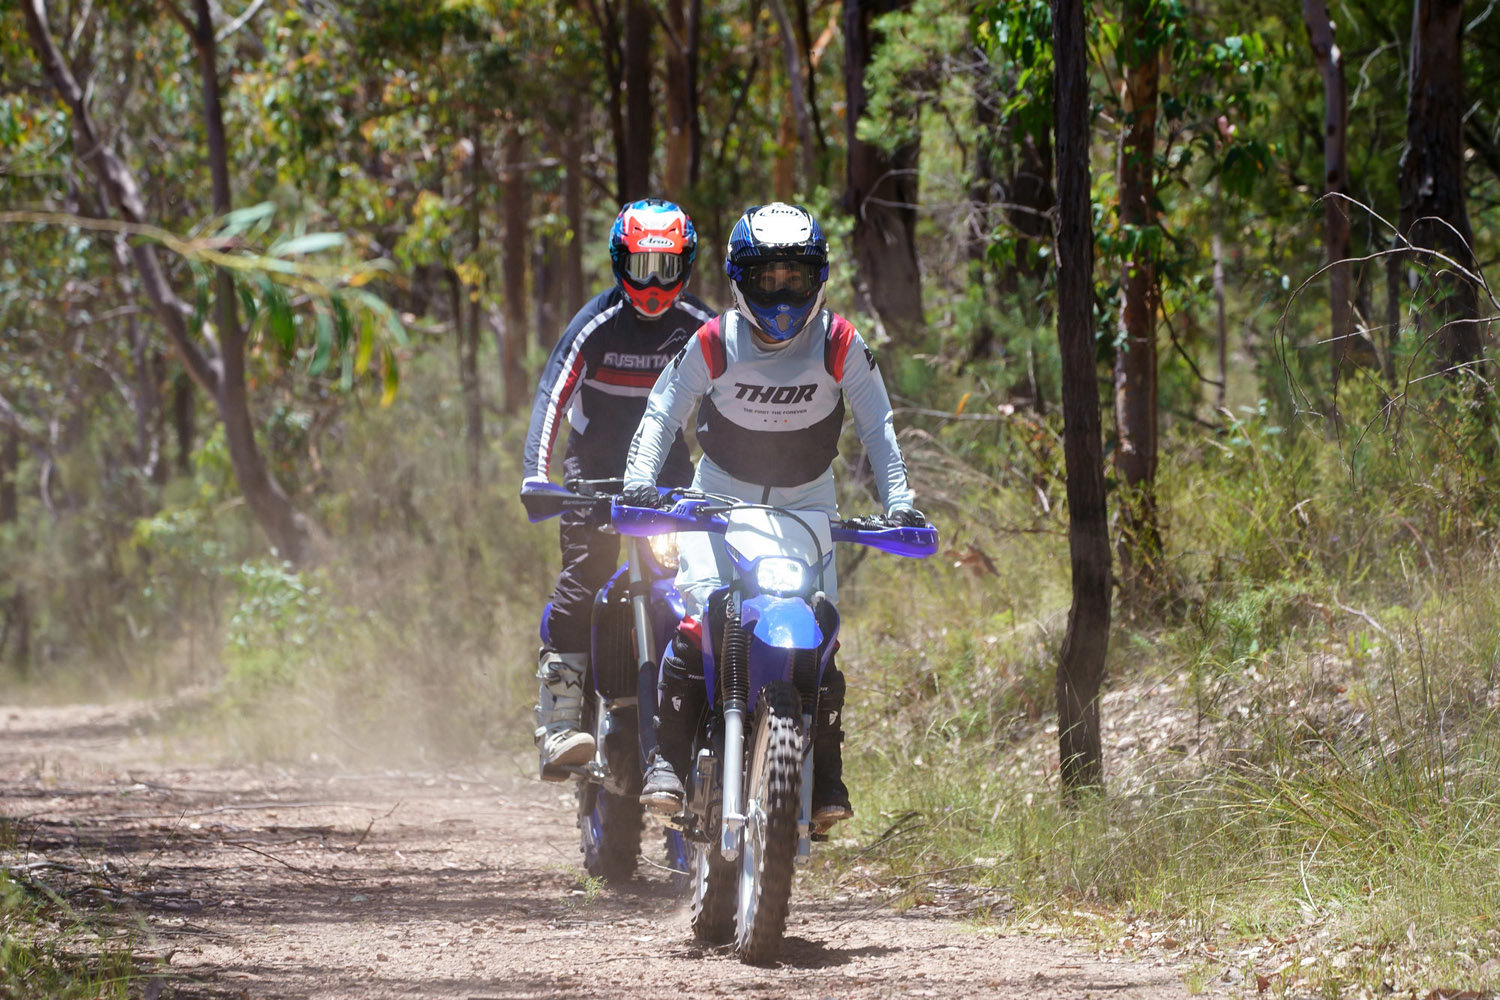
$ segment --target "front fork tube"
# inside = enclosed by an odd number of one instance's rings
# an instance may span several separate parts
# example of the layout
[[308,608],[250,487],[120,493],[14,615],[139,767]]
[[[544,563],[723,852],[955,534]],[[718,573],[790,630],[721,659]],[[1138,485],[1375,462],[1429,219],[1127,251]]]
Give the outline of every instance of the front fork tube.
[[633,636],[638,671],[656,666],[653,638],[648,609],[647,588],[641,568],[640,547],[641,543],[638,538],[630,537],[627,541],[628,575],[630,586],[634,625]]
[[739,837],[746,822],[743,797],[744,753],[744,707],[737,705],[724,709],[724,737],[723,810],[720,853],[724,860],[732,862],[739,858]]
[[605,755],[606,739],[613,731],[615,725],[608,701],[596,691],[591,693],[596,702],[594,732],[595,744],[595,756],[587,768],[590,777],[601,782],[609,781],[611,775]]
[[806,737],[806,751],[803,756],[799,801],[798,828],[798,837],[795,864],[800,867],[806,866],[810,860],[812,795],[813,775],[813,759],[812,737],[813,715],[803,714],[803,720]]

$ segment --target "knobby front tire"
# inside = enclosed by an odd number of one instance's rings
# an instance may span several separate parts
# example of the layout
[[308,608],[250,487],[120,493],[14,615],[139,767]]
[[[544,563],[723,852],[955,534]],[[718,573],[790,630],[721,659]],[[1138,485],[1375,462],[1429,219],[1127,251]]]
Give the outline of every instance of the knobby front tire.
[[775,960],[783,939],[794,872],[801,769],[801,698],[791,683],[777,682],[761,691],[750,733],[747,784],[747,818],[740,860],[734,951],[747,964],[765,965]]

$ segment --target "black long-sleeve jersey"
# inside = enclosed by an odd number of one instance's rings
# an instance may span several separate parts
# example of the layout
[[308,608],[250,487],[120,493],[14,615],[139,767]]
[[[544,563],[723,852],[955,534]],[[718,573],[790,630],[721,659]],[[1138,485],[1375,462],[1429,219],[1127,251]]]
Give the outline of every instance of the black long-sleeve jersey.
[[[693,295],[682,294],[672,308],[657,319],[641,319],[616,286],[592,298],[575,316],[548,358],[536,393],[524,453],[524,476],[547,479],[556,457],[553,449],[564,418],[573,428],[567,453],[578,458],[584,475],[599,478],[623,475],[630,444],[657,376],[687,344],[696,330],[716,314]],[[673,448],[687,455],[680,433]]]

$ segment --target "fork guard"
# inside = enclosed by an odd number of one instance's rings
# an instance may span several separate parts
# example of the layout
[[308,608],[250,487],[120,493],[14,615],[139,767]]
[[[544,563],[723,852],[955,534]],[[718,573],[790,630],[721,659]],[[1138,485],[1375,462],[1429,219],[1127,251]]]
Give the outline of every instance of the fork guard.
[[811,606],[801,597],[785,597],[763,594],[743,601],[741,605],[741,626],[750,630],[755,637],[767,646],[782,649],[818,649],[822,642],[822,634]]

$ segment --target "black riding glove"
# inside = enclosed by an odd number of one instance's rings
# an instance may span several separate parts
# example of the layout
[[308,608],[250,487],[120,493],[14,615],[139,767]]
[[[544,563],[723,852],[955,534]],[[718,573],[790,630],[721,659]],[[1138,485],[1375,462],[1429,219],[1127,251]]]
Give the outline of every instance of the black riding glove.
[[921,511],[911,508],[900,508],[893,511],[888,515],[888,519],[897,526],[917,528],[927,526],[927,520]]
[[621,501],[628,506],[640,507],[656,509],[660,507],[662,498],[655,486],[646,484],[637,484],[626,488],[621,496]]

